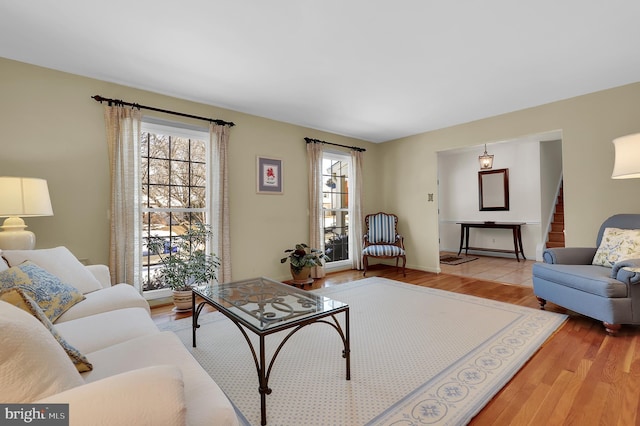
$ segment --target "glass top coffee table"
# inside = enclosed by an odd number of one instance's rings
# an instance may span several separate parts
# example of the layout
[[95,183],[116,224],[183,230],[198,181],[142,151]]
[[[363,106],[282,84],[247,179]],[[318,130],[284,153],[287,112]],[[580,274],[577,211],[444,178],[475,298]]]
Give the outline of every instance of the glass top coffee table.
[[[276,358],[282,347],[292,335],[303,327],[315,323],[324,323],[334,327],[342,340],[344,348],[342,354],[346,361],[346,380],[350,380],[349,306],[344,303],[310,292],[266,278],[262,277],[235,282],[194,287],[192,293],[193,318],[192,343],[196,348],[196,332],[199,327],[198,318],[204,306],[208,303],[227,317],[238,327],[248,344],[253,356],[258,375],[261,404],[261,424],[266,426],[266,396],[272,392],[268,385],[270,373]],[[291,329],[281,341],[267,365],[265,350],[265,336],[278,332]],[[247,329],[259,336],[259,346],[256,350],[248,335]],[[344,322],[342,326],[336,316],[344,312]],[[198,296],[204,300],[196,305]]]

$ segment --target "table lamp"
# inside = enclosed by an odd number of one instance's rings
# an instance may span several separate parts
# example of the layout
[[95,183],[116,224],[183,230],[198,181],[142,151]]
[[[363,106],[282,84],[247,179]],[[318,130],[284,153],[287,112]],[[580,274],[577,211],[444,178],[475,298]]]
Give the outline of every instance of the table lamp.
[[11,177],[0,177],[0,217],[6,217],[0,231],[0,249],[33,249],[35,245],[35,233],[25,230],[26,226],[22,217],[47,216],[52,216],[53,213],[46,180],[37,178]]
[[640,178],[640,133],[639,133],[629,135],[620,137],[613,140],[615,152],[615,157],[614,166],[612,174],[612,179],[619,179]]

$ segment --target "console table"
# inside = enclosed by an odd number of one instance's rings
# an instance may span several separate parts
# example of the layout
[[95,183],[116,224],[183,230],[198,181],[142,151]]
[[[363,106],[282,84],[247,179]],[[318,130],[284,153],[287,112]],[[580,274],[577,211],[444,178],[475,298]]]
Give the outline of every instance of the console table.
[[[460,246],[458,254],[459,256],[464,248],[466,255],[470,249],[472,250],[491,251],[496,252],[513,253],[519,263],[519,256],[520,254],[525,261],[526,259],[523,250],[523,246],[521,232],[521,226],[527,224],[520,222],[487,222],[458,222],[461,226]],[[495,249],[476,247],[469,247],[469,238],[470,228],[510,229],[512,230],[513,236],[514,249],[512,250]]]

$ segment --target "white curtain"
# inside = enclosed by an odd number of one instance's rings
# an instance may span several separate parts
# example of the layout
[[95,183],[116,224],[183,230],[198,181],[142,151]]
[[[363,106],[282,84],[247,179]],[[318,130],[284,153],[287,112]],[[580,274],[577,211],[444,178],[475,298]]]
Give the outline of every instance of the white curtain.
[[229,197],[228,182],[228,148],[230,128],[226,126],[217,125],[210,123],[210,159],[211,181],[210,190],[211,210],[211,217],[210,221],[214,235],[211,249],[220,259],[221,264],[217,274],[218,282],[231,282],[231,255],[230,232]]
[[140,240],[141,236],[140,221],[140,187],[136,184],[140,166],[140,150],[141,110],[118,106],[105,106],[104,111],[110,162],[111,182],[110,229],[110,250],[109,261],[112,283],[130,283],[141,292],[140,272]]
[[349,229],[349,257],[352,262],[352,268],[359,270],[363,268],[361,252],[362,254],[362,249],[363,227],[364,217],[362,208],[363,204],[363,192],[362,188],[363,182],[363,166],[364,152],[357,150],[351,150],[351,169],[349,172],[350,184],[349,193],[350,207],[351,211]]
[[[309,210],[310,222],[309,231],[310,229],[309,243],[310,247],[324,250],[323,231],[323,227],[322,223],[323,219],[322,202],[322,166],[323,152],[321,143],[307,143],[307,154],[309,173]],[[325,276],[324,267],[316,267],[312,269],[311,276],[314,278],[320,278]]]

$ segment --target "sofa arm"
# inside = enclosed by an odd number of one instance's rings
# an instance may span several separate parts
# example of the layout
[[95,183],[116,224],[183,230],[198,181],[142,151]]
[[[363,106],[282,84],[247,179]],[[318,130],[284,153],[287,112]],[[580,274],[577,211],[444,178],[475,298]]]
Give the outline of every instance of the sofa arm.
[[633,284],[640,283],[640,259],[627,259],[616,263],[613,265],[612,270],[611,277],[628,284]]
[[69,403],[69,426],[111,425],[186,425],[186,405],[184,393],[184,385],[181,372],[178,367],[171,365],[161,365],[134,370],[76,387],[41,400],[36,403]]
[[589,265],[587,264],[592,264],[593,259],[597,250],[596,248],[586,247],[565,247],[563,248],[551,248],[543,250],[543,259],[545,263],[552,264]]
[[110,271],[108,267],[109,266],[97,264],[99,265],[87,265],[86,267],[95,277],[99,282],[101,284],[102,288],[106,288],[111,287],[111,280]]

